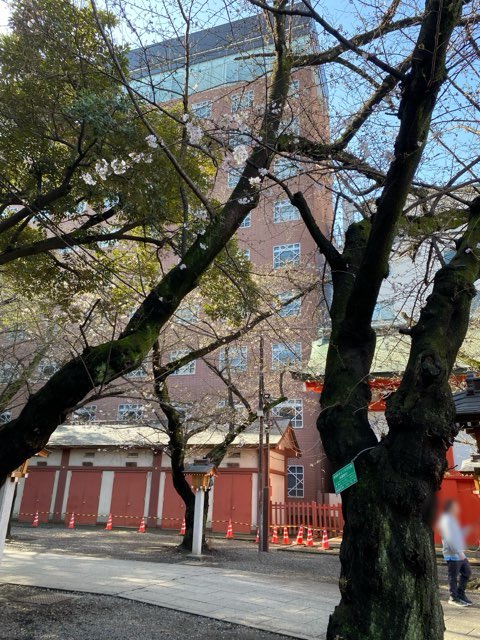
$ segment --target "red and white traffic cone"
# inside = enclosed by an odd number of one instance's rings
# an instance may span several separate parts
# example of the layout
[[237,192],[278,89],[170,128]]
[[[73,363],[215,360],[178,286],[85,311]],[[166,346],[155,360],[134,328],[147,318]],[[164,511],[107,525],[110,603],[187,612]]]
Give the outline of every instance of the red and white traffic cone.
[[276,525],[273,528],[273,532],[271,542],[271,544],[278,544],[278,529]]
[[259,544],[259,529],[257,526],[256,535],[255,542],[253,543],[258,544]]
[[39,514],[37,510],[36,512],[32,523],[32,527],[38,527],[39,525]]
[[298,530],[296,542],[296,545],[303,545],[303,537],[304,527],[302,526],[300,526]]
[[309,525],[307,532],[307,537],[306,546],[308,547],[312,547],[314,546],[313,537],[313,532],[311,527]]
[[137,532],[140,533],[146,533],[146,529],[145,518],[143,517],[142,516],[141,521]]
[[233,532],[232,521],[230,518],[229,521],[228,526],[225,538],[228,539],[233,539],[234,537]]
[[186,522],[184,517],[183,519],[180,531],[179,530],[179,535],[184,536],[186,532]]
[[110,513],[108,517],[108,519],[105,528],[106,531],[111,531],[113,527],[113,523],[112,514]]
[[75,527],[75,518],[74,513],[72,513],[69,521],[68,528],[70,529],[74,529]]
[[322,543],[321,548],[326,550],[330,549],[330,547],[326,529],[324,527],[323,532]]
[[283,531],[283,544],[285,545],[289,545],[290,543],[289,535],[288,531],[288,527],[284,526]]

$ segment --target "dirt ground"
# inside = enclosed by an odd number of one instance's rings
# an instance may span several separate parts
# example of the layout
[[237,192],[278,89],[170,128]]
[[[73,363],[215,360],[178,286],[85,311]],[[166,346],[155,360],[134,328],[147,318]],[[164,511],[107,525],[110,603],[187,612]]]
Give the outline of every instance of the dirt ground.
[[212,640],[223,638],[234,640],[290,640],[287,636],[272,633],[146,604],[118,599],[113,597],[63,592],[22,586],[4,585],[0,587],[0,640],[154,640]]

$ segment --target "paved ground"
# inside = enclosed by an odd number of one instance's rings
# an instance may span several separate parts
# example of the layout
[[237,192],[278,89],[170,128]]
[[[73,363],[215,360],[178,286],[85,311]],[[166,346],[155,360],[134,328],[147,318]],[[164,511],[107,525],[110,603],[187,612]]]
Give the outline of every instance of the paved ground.
[[[55,589],[103,594],[201,615],[218,620],[310,640],[323,638],[330,613],[338,600],[337,585],[318,581],[305,583],[297,578],[287,580],[283,577],[225,568],[217,568],[192,559],[173,564],[163,564],[132,560],[102,559],[97,557],[33,551],[15,551],[9,547],[2,565],[0,582]],[[480,639],[480,617],[478,608],[459,609],[445,605],[448,640]],[[476,605],[480,605],[480,596],[473,595]],[[441,597],[447,598],[444,590]]]
[[[42,525],[36,529],[28,525],[14,525],[13,530],[14,539],[8,543],[8,548],[17,551],[48,551],[73,555],[92,555],[104,558],[138,560],[160,563],[182,563],[185,559],[185,554],[176,550],[181,538],[175,533],[170,533],[164,530],[149,530],[145,535],[137,534],[135,530],[116,528],[108,532],[100,527],[79,527],[72,531],[61,525]],[[306,581],[319,581],[337,583],[340,570],[338,555],[321,554],[317,549],[313,554],[294,553],[284,550],[284,546],[271,546],[272,553],[259,555],[255,546],[251,540],[227,540],[223,537],[211,538],[212,552],[204,560],[207,566],[274,575],[288,579],[293,577]]]

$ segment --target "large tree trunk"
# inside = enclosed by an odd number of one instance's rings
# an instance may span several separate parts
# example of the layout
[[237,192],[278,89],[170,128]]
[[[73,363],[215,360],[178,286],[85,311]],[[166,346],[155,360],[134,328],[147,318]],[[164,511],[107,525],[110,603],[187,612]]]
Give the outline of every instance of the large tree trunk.
[[438,640],[443,638],[443,614],[439,603],[432,530],[435,496],[445,469],[445,454],[454,434],[452,402],[448,378],[467,328],[472,285],[478,274],[478,264],[473,250],[479,240],[474,215],[464,240],[451,264],[437,274],[433,291],[417,325],[412,331],[412,351],[401,386],[388,405],[387,418],[390,429],[388,436],[379,444],[368,422],[368,407],[371,397],[368,381],[375,349],[376,337],[371,322],[381,285],[388,272],[388,263],[398,224],[411,183],[426,143],[438,92],[445,77],[445,63],[449,40],[460,15],[460,0],[428,0],[410,71],[403,83],[403,93],[399,111],[400,123],[394,154],[373,219],[351,226],[347,233],[342,265],[331,261],[334,294],[331,311],[332,326],[318,426],[326,453],[335,470],[354,460],[359,482],[342,493],[345,524],[341,553],[341,602],[331,616],[327,634],[328,640]]
[[[480,197],[471,203],[468,227],[451,262],[436,274],[433,289],[416,325],[412,328],[410,357],[398,391],[388,399],[386,413],[390,433],[379,443],[369,435],[365,409],[371,397],[365,381],[352,388],[350,379],[366,380],[371,349],[368,341],[360,351],[350,351],[345,335],[334,336],[336,357],[331,356],[329,382],[322,397],[323,410],[318,424],[326,450],[338,468],[341,457],[346,462],[354,458],[359,482],[342,494],[345,526],[341,552],[341,602],[331,617],[327,640],[440,640],[444,633],[443,614],[439,599],[432,525],[436,510],[435,497],[447,466],[446,452],[456,436],[455,415],[449,377],[468,327],[471,300],[475,293],[473,284],[480,274],[475,250],[480,242]],[[350,358],[357,365],[345,368],[343,363]],[[338,440],[338,433],[343,433],[343,441]]]

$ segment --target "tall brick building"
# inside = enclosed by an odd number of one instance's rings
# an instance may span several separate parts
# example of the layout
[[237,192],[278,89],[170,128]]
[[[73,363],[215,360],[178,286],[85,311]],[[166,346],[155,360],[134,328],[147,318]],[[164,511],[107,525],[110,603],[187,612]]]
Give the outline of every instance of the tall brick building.
[[[194,33],[187,41],[169,40],[132,52],[130,60],[138,91],[156,103],[171,105],[185,92],[186,59],[189,63],[188,101],[189,110],[206,131],[221,139],[225,128],[229,128],[228,142],[231,148],[256,143],[255,126],[263,111],[272,57],[260,55],[272,51],[271,31],[262,16],[254,16]],[[263,194],[259,205],[245,220],[237,235],[239,245],[252,262],[252,271],[278,293],[280,300],[295,292],[297,279],[321,276],[323,262],[297,211],[290,203],[281,187],[272,182]],[[321,500],[330,487],[328,470],[315,425],[318,408],[317,399],[304,392],[303,383],[293,381],[288,373],[283,380],[288,399],[274,414],[291,416],[302,454],[302,459],[292,460],[289,468],[288,499]],[[312,341],[318,337],[318,328],[325,310],[322,294],[319,289],[281,311],[281,321],[264,327],[267,391],[277,394],[279,370],[300,369],[300,364],[308,362]],[[283,132],[324,141],[328,136],[327,85],[318,68],[302,68],[294,71],[287,107],[283,117]],[[287,157],[277,156],[271,172],[293,191],[301,189],[305,194],[319,226],[328,234],[332,223],[332,208],[327,175],[312,165],[305,166]],[[172,397],[199,401],[213,390],[225,394],[224,387],[204,362],[198,361],[178,372],[170,384]],[[252,338],[230,349],[231,368],[241,381],[241,386],[251,398],[255,397],[258,374],[258,340]],[[290,25],[292,49],[298,52],[315,50],[316,38],[313,24],[307,19],[295,18]],[[213,196],[224,202],[238,180],[239,167],[224,161],[217,175]],[[187,304],[179,313],[186,324],[178,335],[181,342],[195,327],[195,311]]]
[[[212,197],[224,203],[236,184],[241,166],[234,160],[236,148],[261,143],[255,132],[264,109],[271,65],[272,42],[270,29],[261,16],[254,16],[191,34],[188,44],[179,39],[165,41],[131,53],[130,62],[136,90],[154,103],[170,108],[178,102],[185,90],[186,64],[188,59],[188,108],[192,122],[230,149],[217,172]],[[288,461],[287,499],[323,502],[331,488],[328,467],[315,424],[318,411],[318,398],[304,390],[304,383],[291,377],[291,371],[302,369],[309,360],[312,342],[318,338],[320,327],[325,316],[324,287],[318,285],[302,298],[285,307],[260,328],[264,341],[266,391],[275,397],[280,393],[279,379],[288,400],[273,410],[274,417],[290,418],[302,456]],[[259,205],[245,220],[237,234],[238,245],[250,262],[252,277],[260,284],[261,291],[275,294],[280,301],[288,299],[302,288],[322,278],[324,263],[297,210],[292,206],[280,184],[271,179],[265,183]],[[298,68],[293,73],[290,93],[282,124],[283,132],[321,141],[329,137],[326,82],[317,68]],[[170,397],[187,410],[212,415],[229,401],[226,386],[208,365],[208,359],[191,362],[169,378]],[[328,171],[312,164],[305,165],[289,156],[278,154],[270,171],[292,191],[302,190],[320,228],[329,235],[333,218]],[[77,419],[113,423],[152,422],[158,413],[147,395],[151,385],[147,364],[125,378],[137,390],[120,397],[97,400],[77,413]],[[259,330],[209,358],[219,368],[228,360],[232,380],[255,408],[258,394],[259,352]],[[172,360],[189,348],[194,348],[209,332],[211,325],[202,315],[201,305],[194,293],[179,309],[161,343],[164,361]],[[316,37],[313,25],[306,19],[296,17],[290,26],[291,45],[294,50],[311,52],[315,49]],[[225,467],[244,467],[233,456],[225,461]],[[96,464],[93,450],[85,465]],[[165,269],[173,258],[165,254]]]

